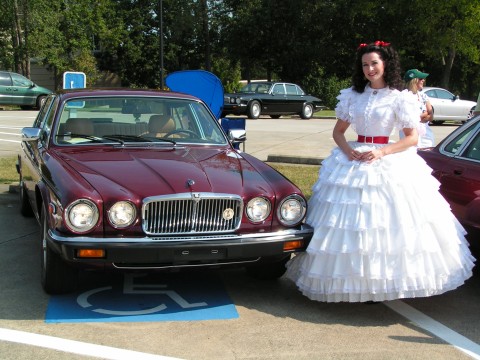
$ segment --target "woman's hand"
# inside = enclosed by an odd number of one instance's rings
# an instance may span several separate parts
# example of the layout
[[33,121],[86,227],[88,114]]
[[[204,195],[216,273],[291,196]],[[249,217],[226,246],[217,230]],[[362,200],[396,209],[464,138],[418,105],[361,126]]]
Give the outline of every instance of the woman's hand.
[[373,150],[361,153],[360,158],[355,160],[357,160],[369,163],[373,163],[372,162],[381,158],[385,155],[384,151],[380,148],[381,149],[373,149]]

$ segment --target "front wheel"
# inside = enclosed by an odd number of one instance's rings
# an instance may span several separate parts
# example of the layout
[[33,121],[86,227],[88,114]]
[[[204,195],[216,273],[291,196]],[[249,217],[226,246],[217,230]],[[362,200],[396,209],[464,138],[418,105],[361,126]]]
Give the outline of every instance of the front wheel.
[[256,100],[253,100],[249,105],[247,114],[248,118],[253,119],[258,119],[261,113],[261,107],[260,103]]
[[47,239],[48,227],[47,211],[44,207],[41,214],[41,283],[44,290],[47,294],[62,294],[70,292],[74,290],[77,282],[77,271],[73,267],[69,266],[61,259],[59,255],[52,250],[48,243]]
[[300,116],[303,119],[310,119],[313,115],[313,105],[309,103],[305,103],[303,107]]

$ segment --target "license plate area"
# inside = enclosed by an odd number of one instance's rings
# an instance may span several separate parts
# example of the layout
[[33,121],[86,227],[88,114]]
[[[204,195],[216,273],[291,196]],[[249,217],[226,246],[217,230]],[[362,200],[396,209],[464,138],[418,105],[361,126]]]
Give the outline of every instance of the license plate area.
[[226,249],[222,248],[216,249],[189,249],[175,250],[174,257],[176,261],[191,261],[214,260],[220,260],[226,258]]

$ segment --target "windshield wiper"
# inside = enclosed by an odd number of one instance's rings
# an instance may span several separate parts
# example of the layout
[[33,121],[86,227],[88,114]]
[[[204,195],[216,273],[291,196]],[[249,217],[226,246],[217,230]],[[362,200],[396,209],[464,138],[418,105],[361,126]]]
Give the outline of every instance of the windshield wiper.
[[122,143],[122,146],[126,141],[143,142],[165,142],[170,143],[174,145],[176,144],[176,142],[172,140],[160,138],[131,135],[106,135],[102,137],[105,139],[118,141]]
[[100,138],[90,135],[81,134],[73,133],[67,133],[65,134],[56,134],[55,136],[58,138],[64,138],[68,137],[73,138],[80,138],[87,139],[93,142],[99,143],[103,143],[103,142]]

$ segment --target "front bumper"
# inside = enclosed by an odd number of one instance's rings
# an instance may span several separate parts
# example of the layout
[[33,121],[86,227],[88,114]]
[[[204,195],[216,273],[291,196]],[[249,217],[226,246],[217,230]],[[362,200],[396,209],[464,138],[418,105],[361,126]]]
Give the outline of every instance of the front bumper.
[[[232,234],[225,235],[169,237],[115,238],[70,237],[65,237],[50,231],[48,233],[48,245],[67,262],[88,267],[112,266],[116,268],[133,269],[171,268],[235,264],[275,261],[285,257],[290,253],[304,251],[312,238],[313,230],[309,225],[304,224],[300,228],[271,233],[261,233],[240,235]],[[101,258],[80,258],[76,255],[80,249],[105,249],[105,256]],[[285,250],[284,244],[290,244],[295,241],[299,241],[299,246]]]

